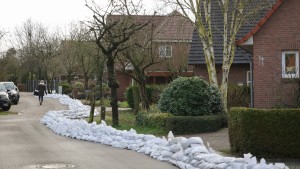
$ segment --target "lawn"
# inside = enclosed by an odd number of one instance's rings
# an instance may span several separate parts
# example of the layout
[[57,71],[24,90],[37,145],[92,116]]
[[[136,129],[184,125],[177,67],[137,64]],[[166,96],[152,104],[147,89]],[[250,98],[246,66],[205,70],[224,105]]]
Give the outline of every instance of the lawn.
[[[121,102],[118,102],[118,107],[121,108],[129,108],[129,106],[127,102],[125,101]],[[110,100],[106,99],[103,99],[102,101],[102,105],[107,106],[105,107],[110,107]],[[80,100],[83,104],[88,105],[90,104],[90,101],[88,100],[82,99]],[[96,100],[95,105],[97,106],[101,106],[101,104],[100,100]]]
[[[115,128],[119,130],[129,130],[132,128],[136,130],[138,134],[152,134],[156,136],[166,136],[168,132],[165,129],[161,128],[157,128],[140,126],[136,126],[135,123],[135,119],[136,115],[131,111],[120,111],[119,109],[119,126],[112,126]],[[112,113],[110,112],[106,112],[106,121],[107,125],[112,125]],[[99,124],[100,122],[100,118],[101,117],[97,116],[93,119]]]

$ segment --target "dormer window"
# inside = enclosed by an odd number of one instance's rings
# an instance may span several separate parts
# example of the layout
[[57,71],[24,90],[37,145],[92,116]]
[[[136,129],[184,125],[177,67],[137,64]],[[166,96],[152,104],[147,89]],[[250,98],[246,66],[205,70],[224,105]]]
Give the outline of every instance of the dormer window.
[[172,46],[170,45],[163,45],[165,46],[160,46],[159,49],[159,57],[162,58],[171,58],[172,56]]

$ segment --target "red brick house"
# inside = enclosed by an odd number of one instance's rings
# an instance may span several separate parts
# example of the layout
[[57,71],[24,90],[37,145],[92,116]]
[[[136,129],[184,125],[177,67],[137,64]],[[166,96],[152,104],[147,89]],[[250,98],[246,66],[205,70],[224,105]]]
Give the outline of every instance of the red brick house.
[[236,42],[237,45],[251,53],[253,56],[254,105],[255,108],[270,108],[278,106],[293,107],[297,106],[297,98],[299,94],[299,60],[300,40],[300,36],[299,32],[300,28],[300,0],[277,0],[273,7],[267,13],[251,30]]
[[[193,76],[193,67],[188,65],[187,63],[191,40],[192,40],[193,26],[191,22],[183,18],[181,14],[176,11],[174,11],[167,15],[151,16],[143,15],[135,16],[137,22],[143,22],[148,21],[151,17],[151,26],[153,26],[153,52],[156,58],[166,58],[163,62],[153,65],[147,69],[147,78],[146,80],[147,84],[168,84],[172,80],[174,76]],[[120,85],[118,89],[118,96],[119,100],[125,100],[124,95],[126,88],[132,84],[132,79],[127,75],[117,70],[116,77]]]
[[[253,108],[272,108],[281,106],[286,107],[297,107],[297,98],[299,94],[299,62],[300,36],[299,32],[300,28],[300,0],[277,0],[271,3],[274,4],[272,8],[261,12],[259,19],[252,23],[247,23],[238,34],[236,44],[237,46],[235,59],[230,71],[229,80],[232,83],[246,84],[250,82],[250,65],[252,65],[253,77]],[[192,46],[200,45],[197,41],[197,38],[194,34],[189,60],[189,64],[195,65],[194,73],[198,75],[206,77],[207,75],[206,69],[203,62],[204,58],[201,58],[201,51]],[[216,63],[218,68],[218,73],[221,73],[220,67],[221,65],[221,61],[217,54],[217,59]]]

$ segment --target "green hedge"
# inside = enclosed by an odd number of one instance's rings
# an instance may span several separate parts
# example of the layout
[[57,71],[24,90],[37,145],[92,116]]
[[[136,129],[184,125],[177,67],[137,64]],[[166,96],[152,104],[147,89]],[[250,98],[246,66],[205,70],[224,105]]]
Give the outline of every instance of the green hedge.
[[246,86],[240,86],[236,84],[228,84],[228,94],[227,98],[228,102],[227,104],[229,110],[232,107],[249,107],[250,101],[250,87]]
[[68,94],[72,92],[72,88],[71,85],[66,82],[62,81],[63,82],[59,82],[58,85],[58,86],[62,86],[62,90],[63,94]]
[[193,76],[195,77],[180,77],[171,82],[167,88],[162,92],[161,97],[157,105],[158,109],[163,112],[168,112],[176,116],[195,116],[212,115],[212,114],[216,115],[222,113],[224,109],[223,104],[221,98],[221,94],[218,88],[211,86],[208,82],[203,79],[199,77]]
[[259,109],[237,108],[232,108],[229,113],[229,119],[228,123],[229,129],[229,135],[231,150],[233,152],[241,154],[249,152],[257,156],[261,156],[274,158],[281,157],[289,157],[300,158],[300,109],[273,109],[269,110]]
[[168,131],[172,131],[175,135],[182,134],[191,134],[207,132],[213,132],[218,130],[225,126],[223,124],[224,118],[223,120],[224,116],[220,115],[209,115],[205,116],[173,116],[168,118],[166,122],[166,128]]
[[173,115],[169,114],[170,113],[153,113],[141,112],[137,114],[135,124],[136,122],[136,125],[142,126],[155,127],[159,128],[167,126],[166,125],[166,120]]
[[[146,88],[146,93],[150,104],[156,104],[158,101],[160,97],[160,95],[166,87],[165,85],[147,85]],[[126,89],[125,94],[126,101],[127,101],[130,108],[134,108],[133,91],[132,93],[133,88],[138,88],[138,86],[130,86]],[[139,99],[140,101],[140,98]]]

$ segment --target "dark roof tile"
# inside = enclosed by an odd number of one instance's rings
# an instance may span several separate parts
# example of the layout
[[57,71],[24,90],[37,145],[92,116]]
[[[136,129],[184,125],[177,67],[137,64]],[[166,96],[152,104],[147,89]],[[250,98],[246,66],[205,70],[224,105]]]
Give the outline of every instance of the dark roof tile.
[[[213,35],[214,49],[215,59],[215,63],[218,64],[222,64],[223,52],[223,37],[221,33],[223,30],[223,15],[217,2],[216,1],[212,1],[212,11],[211,15],[212,23],[213,31],[212,29]],[[193,36],[191,46],[188,63],[191,65],[200,64],[206,64],[205,60],[204,55],[202,48],[202,44],[198,35],[197,31],[196,30],[193,32]],[[253,28],[266,13],[268,9],[266,7],[266,9],[259,11],[256,15],[256,17],[254,17],[250,20],[246,20],[248,21],[242,26],[236,37],[236,39],[242,38],[245,35]],[[245,51],[240,49],[240,50],[236,48],[235,51],[235,56],[233,64],[234,63],[249,63],[251,55]],[[274,0],[269,0],[270,2],[270,6],[276,1]]]

